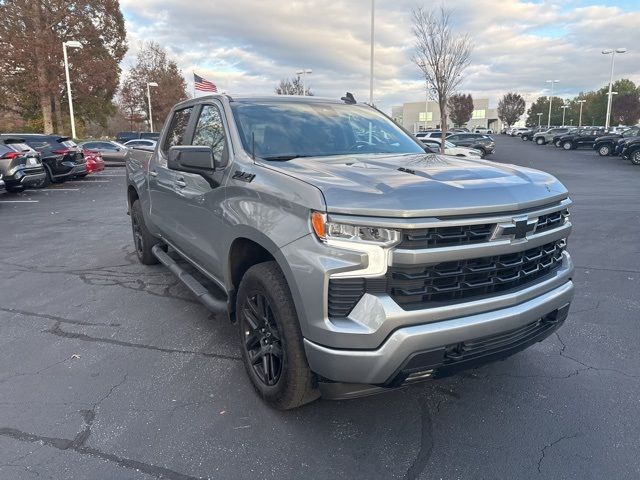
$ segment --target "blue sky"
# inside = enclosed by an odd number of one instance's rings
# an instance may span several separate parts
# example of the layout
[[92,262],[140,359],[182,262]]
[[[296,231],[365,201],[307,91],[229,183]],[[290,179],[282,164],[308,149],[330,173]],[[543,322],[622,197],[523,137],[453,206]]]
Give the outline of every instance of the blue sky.
[[[281,78],[292,76],[300,68],[313,68],[308,82],[315,94],[333,97],[352,91],[362,100],[368,98],[369,27],[370,0],[217,0],[205,2],[179,2],[175,0],[121,0],[129,37],[130,51],[123,65],[125,72],[143,41],[153,40],[164,46],[178,63],[190,84],[194,70],[230,93],[271,94]],[[460,90],[494,101],[506,91],[517,91],[531,99],[545,93],[545,79],[559,78],[558,92],[565,97],[584,90],[596,89],[608,82],[610,59],[600,53],[603,48],[626,47],[629,53],[616,57],[616,78],[627,77],[640,84],[640,0],[599,1],[571,0],[560,2],[544,0],[448,0],[444,5],[453,10],[458,32],[470,34],[474,45],[472,61]],[[410,0],[376,0],[376,23],[375,102],[386,109],[395,104],[424,98],[424,83],[410,59],[413,46],[410,18],[411,8],[422,4],[429,8],[435,3]]]

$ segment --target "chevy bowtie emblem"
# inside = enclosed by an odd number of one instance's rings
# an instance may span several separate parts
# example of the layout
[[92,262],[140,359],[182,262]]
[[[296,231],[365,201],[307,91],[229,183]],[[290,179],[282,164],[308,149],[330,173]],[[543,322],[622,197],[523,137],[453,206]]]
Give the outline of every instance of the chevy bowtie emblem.
[[529,219],[526,217],[520,217],[514,218],[512,222],[508,223],[498,223],[494,228],[491,240],[499,240],[510,239],[513,241],[525,241],[528,234],[535,231],[538,219]]

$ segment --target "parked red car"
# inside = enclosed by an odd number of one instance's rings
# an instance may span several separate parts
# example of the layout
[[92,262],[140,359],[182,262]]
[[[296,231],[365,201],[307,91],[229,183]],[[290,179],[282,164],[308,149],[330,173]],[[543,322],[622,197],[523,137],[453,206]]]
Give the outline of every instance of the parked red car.
[[104,170],[105,166],[105,163],[100,152],[95,151],[86,149],[83,149],[83,153],[86,161],[87,172],[88,174],[98,172]]

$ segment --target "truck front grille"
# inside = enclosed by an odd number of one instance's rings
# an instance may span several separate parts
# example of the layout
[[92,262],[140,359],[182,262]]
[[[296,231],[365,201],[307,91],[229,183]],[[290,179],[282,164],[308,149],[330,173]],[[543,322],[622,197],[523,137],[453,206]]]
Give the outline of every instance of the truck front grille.
[[560,240],[542,246],[511,254],[442,263],[426,266],[404,267],[391,267],[387,274],[387,293],[401,306],[406,309],[427,308],[441,302],[454,302],[462,300],[468,301],[476,297],[492,293],[502,292],[524,286],[544,276],[561,265],[563,252],[566,244],[566,240]]
[[[404,249],[419,249],[448,247],[481,243],[490,241],[496,223],[484,223],[486,224],[452,226],[421,229],[406,229],[402,231],[402,239],[397,248]],[[567,208],[539,216],[537,222],[534,234],[545,232],[562,226],[568,213]]]
[[402,240],[397,248],[412,249],[417,249],[443,247],[480,243],[488,241],[490,237],[495,224],[482,224],[480,225],[471,225],[444,227],[410,230],[404,230],[402,236]]
[[507,292],[530,284],[560,267],[566,243],[563,239],[542,246],[511,254],[411,267],[391,267],[384,278],[340,278],[330,279],[328,293],[328,317],[346,317],[365,293],[377,294],[387,292],[403,309],[410,310],[434,307],[446,304],[473,300],[487,294]]

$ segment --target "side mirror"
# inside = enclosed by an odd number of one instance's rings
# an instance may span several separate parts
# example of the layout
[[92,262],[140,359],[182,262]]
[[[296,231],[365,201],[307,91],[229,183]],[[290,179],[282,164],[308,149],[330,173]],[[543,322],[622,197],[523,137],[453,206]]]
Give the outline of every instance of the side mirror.
[[170,147],[168,157],[168,168],[175,170],[205,175],[212,174],[218,165],[215,162],[212,148],[209,146],[192,146],[194,145],[184,146],[174,146]]

